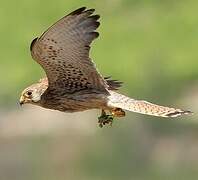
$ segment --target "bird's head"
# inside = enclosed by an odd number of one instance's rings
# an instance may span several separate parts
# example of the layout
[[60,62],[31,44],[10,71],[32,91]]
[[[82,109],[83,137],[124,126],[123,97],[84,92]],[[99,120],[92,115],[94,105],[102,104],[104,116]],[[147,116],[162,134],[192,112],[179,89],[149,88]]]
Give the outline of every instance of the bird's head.
[[39,105],[41,98],[42,95],[47,88],[47,84],[42,82],[41,80],[40,82],[32,85],[28,87],[22,91],[21,96],[19,101],[20,105],[27,104],[25,103],[35,104]]
[[27,88],[22,92],[20,99],[20,105],[27,104],[25,103],[35,104],[39,102],[41,98],[41,96],[42,94],[34,87],[31,86]]

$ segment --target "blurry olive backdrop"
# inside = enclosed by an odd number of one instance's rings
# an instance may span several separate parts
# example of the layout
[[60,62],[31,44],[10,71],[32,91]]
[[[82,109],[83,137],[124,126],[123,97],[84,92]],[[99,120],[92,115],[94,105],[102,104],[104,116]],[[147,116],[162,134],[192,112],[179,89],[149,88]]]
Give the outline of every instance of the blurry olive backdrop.
[[[197,117],[198,103],[198,1],[192,0],[85,0],[59,0],[55,1],[43,0],[21,0],[15,1],[7,0],[0,0],[0,7],[0,179],[5,180],[66,180],[122,180],[142,180],[149,179],[153,180],[198,179],[198,121]],[[31,59],[29,48],[32,39],[38,36],[57,20],[63,16],[81,6],[85,6],[96,9],[96,13],[101,15],[100,37],[92,45],[91,56],[102,74],[125,82],[120,91],[125,94],[138,99],[144,99],[158,104],[174,106],[194,111],[194,115],[175,119],[166,119],[146,116],[128,112],[126,117],[115,121],[112,128],[108,127],[101,129],[97,127],[97,118],[100,112],[96,110],[72,114],[67,114],[27,105],[22,108],[18,106],[18,99],[22,90],[28,85],[38,80],[44,73],[40,66]]]

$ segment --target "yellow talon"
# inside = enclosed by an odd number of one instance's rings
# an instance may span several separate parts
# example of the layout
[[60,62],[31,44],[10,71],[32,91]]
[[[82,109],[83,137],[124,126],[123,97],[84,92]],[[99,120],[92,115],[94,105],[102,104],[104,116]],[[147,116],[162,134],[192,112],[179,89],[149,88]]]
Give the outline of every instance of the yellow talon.
[[115,108],[111,110],[111,114],[115,117],[124,117],[125,115],[125,111],[124,111],[120,108]]

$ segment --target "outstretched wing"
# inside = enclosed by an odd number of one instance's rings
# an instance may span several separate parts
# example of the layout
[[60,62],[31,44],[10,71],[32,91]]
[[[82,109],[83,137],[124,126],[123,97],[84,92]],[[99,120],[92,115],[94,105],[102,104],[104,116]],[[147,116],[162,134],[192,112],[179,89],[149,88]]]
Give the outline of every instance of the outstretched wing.
[[149,115],[163,117],[176,117],[185,114],[189,114],[193,112],[189,111],[173,108],[157,105],[146,101],[140,100],[135,100],[118,93],[111,91],[110,92],[111,96],[109,96],[109,100],[108,105],[111,107],[115,107],[134,112]]
[[77,91],[88,89],[97,91],[108,94],[107,90],[108,86],[105,80],[104,80],[96,69],[94,64],[89,57],[90,44],[94,39],[98,37],[99,33],[95,31],[100,24],[97,20],[99,19],[99,15],[92,15],[95,9],[87,9],[83,7],[69,14],[61,19],[53,25],[45,32],[40,37],[33,40],[30,47],[32,56],[43,68],[48,76],[49,86],[48,90],[61,90],[61,92],[69,93],[73,93]]

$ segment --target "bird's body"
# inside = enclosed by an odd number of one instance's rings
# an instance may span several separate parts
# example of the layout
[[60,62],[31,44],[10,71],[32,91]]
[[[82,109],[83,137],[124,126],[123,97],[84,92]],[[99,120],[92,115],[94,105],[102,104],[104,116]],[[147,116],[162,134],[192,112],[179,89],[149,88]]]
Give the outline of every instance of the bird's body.
[[[95,90],[82,90],[71,94],[69,93],[61,93],[60,91],[56,90],[49,92],[47,92],[48,86],[48,79],[46,78],[42,78],[38,83],[34,84],[29,87],[24,91],[27,91],[33,87],[38,90],[40,90],[39,94],[40,93],[42,93],[41,98],[38,102],[31,102],[29,103],[35,104],[41,106],[45,108],[58,110],[64,112],[75,112],[82,111],[90,109],[103,109],[108,110],[112,109],[108,105],[110,94],[110,92],[114,92],[112,90],[108,90],[108,95],[105,93],[101,93]],[[110,89],[114,89],[120,86],[120,82],[111,80],[107,80],[107,84],[109,81]],[[46,94],[47,95],[43,96],[42,96],[45,92]]]
[[[95,31],[100,24],[98,21],[100,15],[92,15],[95,9],[87,9],[83,7],[78,9],[59,20],[46,31],[40,37],[33,40],[30,48],[33,59],[39,63],[45,70],[47,77],[43,78],[37,83],[30,86],[23,91],[20,100],[20,104],[29,103],[41,106],[45,108],[57,110],[65,112],[76,112],[91,109],[102,109],[102,115],[99,119],[101,126],[109,122],[112,117],[120,117],[125,115],[123,110],[127,110],[149,115],[165,117],[174,117],[191,112],[178,109],[160,106],[144,101],[135,100],[120,94],[115,91],[121,86],[121,82],[107,78],[103,78],[97,70],[93,62],[89,57],[90,44],[94,39],[98,37],[99,33]],[[106,111],[110,111],[110,115],[106,115]]]

